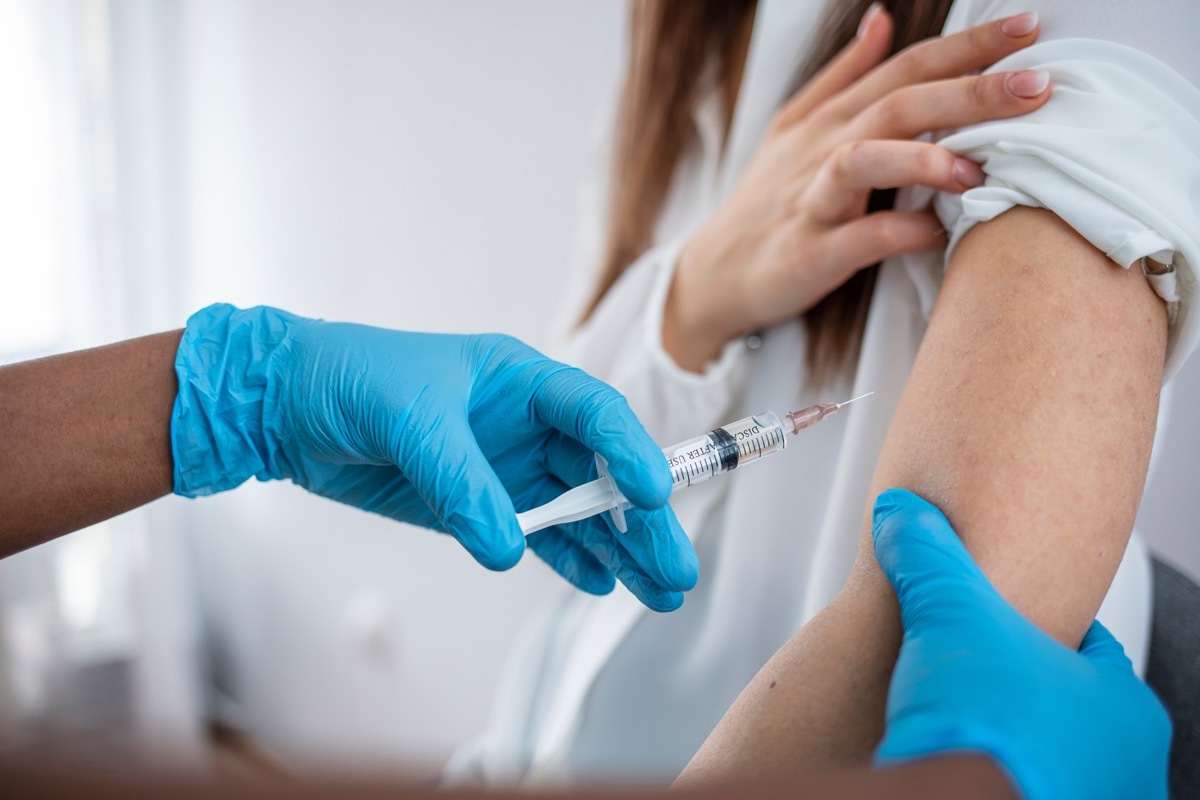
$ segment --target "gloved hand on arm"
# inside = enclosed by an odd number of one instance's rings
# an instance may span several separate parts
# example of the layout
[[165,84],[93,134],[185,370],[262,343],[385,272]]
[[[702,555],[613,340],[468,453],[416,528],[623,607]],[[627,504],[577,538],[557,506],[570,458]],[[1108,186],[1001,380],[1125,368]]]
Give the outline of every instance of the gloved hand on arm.
[[1003,766],[1022,793],[1031,800],[1167,798],[1166,776],[1171,727],[1165,710],[1149,688],[1136,677],[1122,647],[1099,622],[1093,622],[1077,653],[1062,645],[1031,624],[995,591],[939,509],[907,491],[892,489],[882,493],[875,503],[873,532],[876,558],[897,592],[905,635],[890,686],[886,732],[875,757],[883,765],[956,750],[988,753]]
[[243,310],[216,304],[190,317],[175,359],[179,390],[172,417],[175,493],[192,498],[227,490],[249,479],[288,479],[319,495],[396,519],[449,533],[488,569],[508,569],[520,559],[527,542],[514,516],[594,477],[593,452],[603,455],[620,490],[641,510],[628,513],[629,532],[618,534],[605,514],[538,532],[527,538],[531,548],[577,588],[599,595],[612,590],[618,578],[646,605],[661,612],[677,608],[698,577],[696,554],[667,504],[672,482],[665,458],[617,391],[577,369],[550,360],[513,338],[497,335],[446,335],[406,332],[308,319],[267,307]]

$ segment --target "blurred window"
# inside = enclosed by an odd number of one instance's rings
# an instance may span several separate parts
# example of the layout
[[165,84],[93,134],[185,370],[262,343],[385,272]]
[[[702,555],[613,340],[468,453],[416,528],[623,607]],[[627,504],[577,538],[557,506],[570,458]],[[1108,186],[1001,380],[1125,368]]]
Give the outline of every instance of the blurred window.
[[[114,276],[115,199],[108,50],[108,4],[103,0],[0,0],[0,259],[0,365],[89,345],[101,334],[98,307],[106,306],[102,288]],[[107,522],[0,562],[0,680],[13,696],[0,702],[25,719],[59,715],[55,696],[91,665],[127,661],[134,637],[129,580],[139,561],[139,537],[129,535],[137,519]]]
[[64,221],[71,216],[69,192],[76,181],[67,180],[64,155],[59,146],[62,108],[55,95],[49,43],[34,0],[6,0],[0,4],[0,105],[5,123],[0,126],[0,361],[15,360],[23,355],[51,351],[65,339],[64,265],[65,251]]

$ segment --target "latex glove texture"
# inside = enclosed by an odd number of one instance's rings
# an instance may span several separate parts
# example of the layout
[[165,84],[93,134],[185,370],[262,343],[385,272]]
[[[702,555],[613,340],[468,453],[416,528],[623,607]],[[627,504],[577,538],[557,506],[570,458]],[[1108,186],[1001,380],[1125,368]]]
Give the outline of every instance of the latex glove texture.
[[617,391],[580,371],[547,358],[508,336],[426,334],[307,319],[267,307],[243,310],[215,304],[190,318],[175,361],[179,387],[172,423],[176,494],[193,497],[230,489],[249,478],[289,479],[315,493],[368,511],[451,534],[486,568],[507,569],[521,559],[526,543],[515,516],[594,476],[593,451],[603,454],[620,489],[641,510],[630,513],[628,534],[617,533],[605,515],[532,534],[527,544],[573,585],[595,594],[607,593],[618,579],[654,610],[676,609],[697,578],[696,554],[666,502],[672,481],[663,455]]
[[996,592],[939,509],[907,491],[892,489],[881,494],[875,503],[873,532],[876,558],[897,592],[905,635],[889,690],[886,731],[875,758],[884,763],[953,751],[985,751],[1006,768],[1020,790],[1031,800],[1069,800],[1073,798],[1167,798],[1166,776],[1171,725],[1161,703],[1133,671],[1120,643],[1097,621],[1092,624],[1077,653],[1054,640],[1024,618]]

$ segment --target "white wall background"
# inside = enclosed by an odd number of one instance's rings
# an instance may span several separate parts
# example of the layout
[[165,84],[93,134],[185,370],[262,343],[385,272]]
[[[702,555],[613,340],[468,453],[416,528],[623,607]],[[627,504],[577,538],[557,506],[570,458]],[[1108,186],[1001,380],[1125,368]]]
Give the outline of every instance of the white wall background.
[[[132,328],[161,327],[210,302],[268,303],[301,313],[406,328],[448,331],[504,331],[546,347],[555,301],[565,287],[579,183],[598,109],[614,91],[621,59],[624,8],[620,0],[563,3],[552,0],[405,0],[112,0],[124,214],[126,258],[159,312],[142,313]],[[507,574],[486,573],[447,538],[366,516],[284,485],[256,485],[199,503],[167,498],[154,511],[160,520],[184,519],[193,574],[178,564],[167,582],[195,583],[209,639],[207,652],[226,710],[271,751],[289,762],[432,773],[453,747],[482,730],[500,664],[524,619],[564,588],[534,557]],[[1200,451],[1200,426],[1182,419],[1200,398],[1200,363],[1191,363],[1177,383],[1176,417],[1150,479],[1141,524],[1153,545],[1200,577],[1196,456]]]
[[[599,105],[614,89],[619,70],[624,6],[619,2],[327,2],[195,0],[183,3],[178,29],[181,39],[182,229],[187,309],[221,299],[241,305],[268,303],[301,313],[406,328],[446,331],[505,331],[544,347],[556,298],[563,293],[572,243],[577,190]],[[561,589],[553,574],[532,556],[509,574],[487,574],[448,538],[372,518],[282,485],[259,486],[194,505],[192,523],[206,612],[217,633],[215,659],[221,676],[244,701],[251,730],[278,754],[360,766],[437,765],[455,744],[482,730],[497,670],[523,619]]]

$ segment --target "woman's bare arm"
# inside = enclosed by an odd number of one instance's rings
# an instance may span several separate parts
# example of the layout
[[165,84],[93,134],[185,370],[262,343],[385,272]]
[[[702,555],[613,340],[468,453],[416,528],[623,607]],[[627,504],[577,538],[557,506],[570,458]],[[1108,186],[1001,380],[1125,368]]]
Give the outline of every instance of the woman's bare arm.
[[0,553],[2,557],[128,510],[168,494],[172,489],[173,464],[169,441],[172,407],[177,390],[174,361],[182,332],[176,331],[0,368]]
[[[1064,643],[1076,647],[1098,609],[1123,554],[1144,485],[1156,419],[1167,331],[1165,307],[1138,271],[1120,269],[1049,211],[1017,208],[969,233],[956,251],[919,354],[886,439],[873,482],[871,500],[886,487],[908,488],[940,506],[998,589],[1030,619]],[[881,734],[887,686],[901,634],[893,593],[871,556],[868,513],[863,544],[852,576],[839,596],[778,652],[740,696],[680,778],[677,785],[730,781],[867,758]]]

